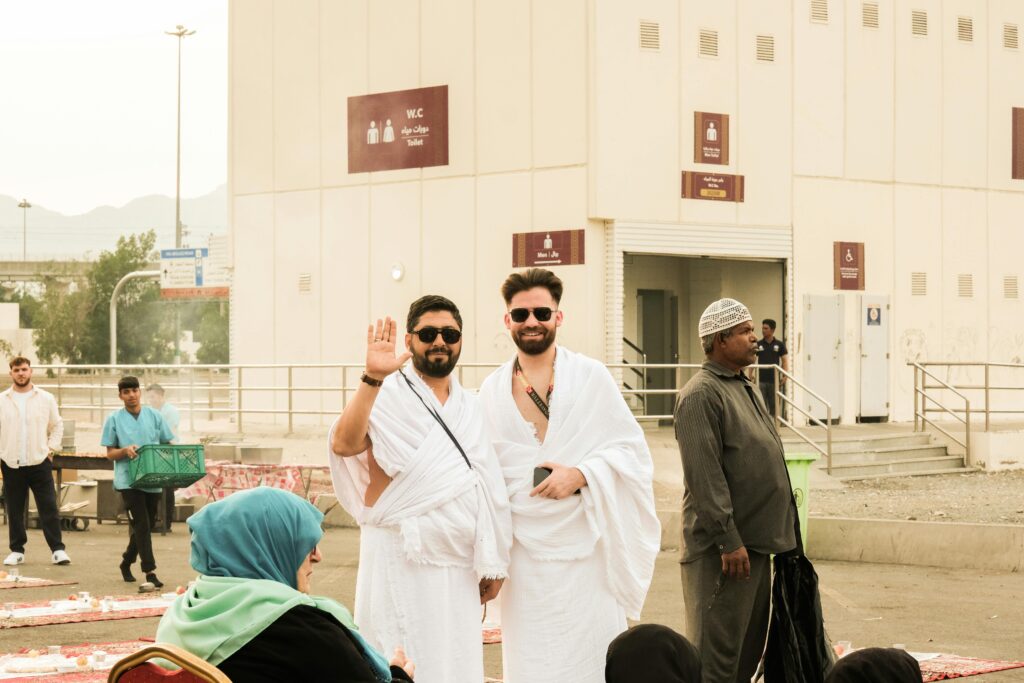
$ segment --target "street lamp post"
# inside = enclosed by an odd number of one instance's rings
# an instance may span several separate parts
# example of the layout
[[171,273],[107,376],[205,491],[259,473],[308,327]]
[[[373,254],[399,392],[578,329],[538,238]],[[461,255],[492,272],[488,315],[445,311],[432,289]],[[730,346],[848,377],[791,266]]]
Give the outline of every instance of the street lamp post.
[[28,200],[23,198],[23,200],[16,206],[23,209],[23,261],[27,261],[27,209],[32,207]]
[[177,87],[177,136],[176,169],[175,238],[175,246],[179,249],[182,245],[182,226],[180,216],[180,201],[181,137],[181,47],[183,38],[194,34],[196,30],[187,30],[183,25],[177,25],[175,31],[164,33],[178,38],[178,64]]
[[[178,41],[177,105],[176,191],[175,202],[175,248],[182,248],[182,226],[180,214],[181,141],[181,55],[183,38],[194,34],[196,30],[187,30],[183,25],[177,25],[174,32],[164,32],[168,35],[177,37]],[[179,364],[181,359],[180,346],[180,311],[175,309],[175,362]]]

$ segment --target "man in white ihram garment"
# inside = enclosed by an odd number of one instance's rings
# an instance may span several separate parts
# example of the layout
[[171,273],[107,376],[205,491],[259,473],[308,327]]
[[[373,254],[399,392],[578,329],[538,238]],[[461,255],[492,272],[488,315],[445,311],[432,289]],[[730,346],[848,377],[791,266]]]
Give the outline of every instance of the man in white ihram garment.
[[456,305],[442,296],[425,296],[412,303],[407,317],[406,352],[396,358],[397,323],[386,317],[368,328],[366,370],[357,391],[331,429],[329,462],[337,498],[360,525],[361,533],[354,616],[364,638],[379,651],[389,654],[400,646],[415,665],[417,683],[481,683],[483,676],[481,606],[497,595],[507,574],[511,541],[511,524],[507,493],[477,398],[465,391],[451,374],[460,356],[462,320]]
[[655,513],[652,486],[653,463],[643,434],[605,365],[553,343],[564,314],[557,309],[563,292],[562,281],[548,270],[534,269],[510,275],[501,288],[508,310],[504,320],[518,349],[516,356],[485,379],[480,394],[509,493],[514,538],[509,575],[500,598],[505,683],[603,682],[608,644],[627,627],[626,618],[638,619],[650,584],[660,543],[660,526]]

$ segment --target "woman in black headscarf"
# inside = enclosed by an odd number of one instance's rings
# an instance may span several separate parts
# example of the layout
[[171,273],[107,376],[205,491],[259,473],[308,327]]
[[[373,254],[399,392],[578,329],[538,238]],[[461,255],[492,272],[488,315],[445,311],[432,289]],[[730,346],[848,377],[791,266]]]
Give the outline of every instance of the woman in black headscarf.
[[904,650],[889,648],[867,648],[853,652],[838,660],[825,683],[920,683],[922,679],[920,667],[916,659]]
[[699,654],[694,646],[682,636],[668,627],[652,624],[643,624],[634,627],[621,634],[612,641],[608,648],[605,673],[605,683],[633,683],[637,681],[656,681],[660,683],[701,683],[701,666]]

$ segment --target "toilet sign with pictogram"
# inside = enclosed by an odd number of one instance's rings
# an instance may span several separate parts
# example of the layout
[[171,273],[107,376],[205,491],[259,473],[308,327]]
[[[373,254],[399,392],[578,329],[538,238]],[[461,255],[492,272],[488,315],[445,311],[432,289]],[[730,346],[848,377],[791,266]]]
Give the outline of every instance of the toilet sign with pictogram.
[[865,287],[864,243],[846,242],[834,242],[834,290],[852,290],[863,291]]
[[437,86],[349,97],[347,109],[348,149],[348,172],[354,173],[448,165],[448,85]]

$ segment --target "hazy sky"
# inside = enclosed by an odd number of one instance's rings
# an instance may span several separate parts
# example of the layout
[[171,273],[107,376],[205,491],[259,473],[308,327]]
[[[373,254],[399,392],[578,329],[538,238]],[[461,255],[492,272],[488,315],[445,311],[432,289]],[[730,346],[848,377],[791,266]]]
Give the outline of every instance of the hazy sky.
[[81,213],[102,205],[119,206],[136,197],[151,194],[175,194],[175,150],[177,38],[163,34],[180,23],[198,32],[184,39],[182,65],[182,197],[202,195],[226,181],[227,93],[227,0],[35,0],[5,3],[0,30],[0,192],[64,213]]

